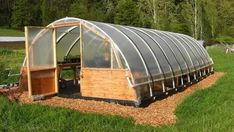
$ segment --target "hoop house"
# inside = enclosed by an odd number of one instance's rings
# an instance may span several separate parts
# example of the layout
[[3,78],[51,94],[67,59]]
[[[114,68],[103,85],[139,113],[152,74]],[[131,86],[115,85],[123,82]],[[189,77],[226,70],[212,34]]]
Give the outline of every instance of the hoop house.
[[[96,98],[132,102],[136,105],[140,105],[143,100],[157,96],[158,93],[164,93],[174,89],[180,88],[199,80],[213,72],[213,62],[204,47],[196,40],[189,36],[181,34],[150,29],[118,25],[89,21],[70,17],[66,17],[50,24],[46,27],[25,27],[26,43],[26,50],[27,56],[25,60],[23,73],[28,77],[24,81],[28,83],[29,97],[34,97],[43,96],[59,93],[60,85],[59,81],[60,77],[60,72],[64,67],[68,67],[72,68],[75,74],[74,81],[79,81],[75,84],[79,86],[79,97]],[[71,56],[77,58],[73,61],[66,61]]]

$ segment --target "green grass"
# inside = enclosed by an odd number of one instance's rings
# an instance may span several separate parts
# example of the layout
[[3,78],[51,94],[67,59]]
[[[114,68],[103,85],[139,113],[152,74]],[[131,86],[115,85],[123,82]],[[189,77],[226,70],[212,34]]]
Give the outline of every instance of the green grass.
[[17,76],[11,77],[7,77],[7,75],[5,71],[5,69],[9,68],[12,69],[12,73],[15,74],[20,72],[20,69],[22,65],[25,54],[24,53],[24,49],[14,49],[4,48],[0,48],[0,84],[4,84],[13,82],[17,82],[18,81],[18,77]]
[[212,41],[221,43],[222,42],[230,44],[234,44],[234,38],[229,36],[219,36],[217,37]]
[[0,36],[24,36],[24,32],[17,30],[5,28],[4,27],[0,27]]
[[100,115],[89,113],[91,114],[86,114],[75,111],[62,108],[54,108],[46,106],[36,105],[21,105],[15,102],[9,102],[4,98],[0,96],[0,103],[1,101],[0,109],[0,131],[23,131],[21,132],[28,131],[96,131],[128,131],[133,130],[137,131],[138,129],[145,130],[149,129],[150,127],[141,126],[133,124],[135,123],[130,119],[125,119],[121,117],[117,116]]
[[13,102],[9,102],[5,97],[0,97],[0,131],[132,131],[136,132],[149,131],[164,131],[166,132],[171,131],[175,132],[188,131],[218,131],[230,132],[234,131],[234,89],[233,85],[234,77],[234,54],[225,54],[223,48],[217,47],[210,47],[208,50],[215,63],[215,70],[217,71],[226,72],[225,76],[218,80],[217,83],[210,88],[203,90],[198,90],[184,100],[176,109],[177,121],[176,125],[165,125],[157,128],[141,125],[135,125],[132,119],[115,116],[92,114],[83,113],[63,108],[54,108],[46,106],[42,106],[37,104],[30,105]]

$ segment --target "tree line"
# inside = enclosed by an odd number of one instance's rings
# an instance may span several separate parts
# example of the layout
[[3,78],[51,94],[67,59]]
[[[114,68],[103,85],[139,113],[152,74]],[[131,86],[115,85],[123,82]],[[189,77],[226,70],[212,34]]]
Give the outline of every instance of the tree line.
[[46,25],[53,21],[66,16],[70,16],[90,20],[126,25],[149,28],[177,32],[187,34],[197,39],[210,40],[214,39],[220,36],[227,36],[234,37],[234,0],[0,0],[0,26],[6,26],[10,28],[21,29],[26,25]]

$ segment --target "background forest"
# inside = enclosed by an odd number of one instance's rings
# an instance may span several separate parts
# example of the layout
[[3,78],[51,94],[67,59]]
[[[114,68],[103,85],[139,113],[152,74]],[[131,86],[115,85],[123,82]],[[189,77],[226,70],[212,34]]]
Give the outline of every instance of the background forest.
[[42,25],[44,26],[57,19],[67,16],[82,18],[88,20],[92,20],[118,24],[136,26],[176,32],[187,34],[197,39],[205,40],[210,42],[217,41],[224,41],[234,43],[233,39],[234,35],[234,0],[0,0],[0,26],[3,27],[18,29],[23,30],[23,26],[28,25]]

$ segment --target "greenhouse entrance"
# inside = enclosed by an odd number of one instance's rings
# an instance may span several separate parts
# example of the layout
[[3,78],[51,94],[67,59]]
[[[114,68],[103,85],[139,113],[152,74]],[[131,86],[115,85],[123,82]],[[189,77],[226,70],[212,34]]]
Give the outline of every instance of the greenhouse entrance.
[[[63,60],[64,61],[58,61],[58,81],[59,87],[58,96],[72,98],[76,98],[80,96],[80,73],[81,63],[79,54],[74,56],[65,56]],[[78,50],[77,53],[79,52]]]
[[[40,99],[49,96],[56,94],[63,97],[72,97],[72,98],[80,96],[80,77],[79,79],[80,73],[81,64],[80,55],[80,33],[79,28],[75,29],[70,27],[64,26],[59,25],[58,27],[25,27],[26,39],[26,46],[27,60],[28,87],[29,91],[29,95],[33,97],[34,100]],[[42,34],[48,36],[43,38],[37,34]],[[69,45],[67,44],[69,40],[73,43]],[[79,27],[79,22],[76,26]]]

